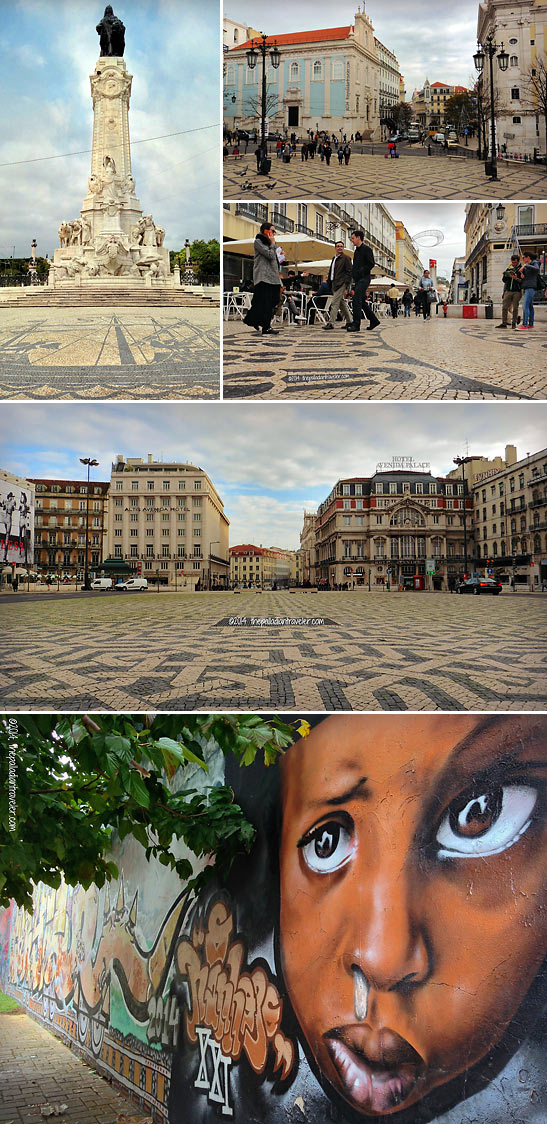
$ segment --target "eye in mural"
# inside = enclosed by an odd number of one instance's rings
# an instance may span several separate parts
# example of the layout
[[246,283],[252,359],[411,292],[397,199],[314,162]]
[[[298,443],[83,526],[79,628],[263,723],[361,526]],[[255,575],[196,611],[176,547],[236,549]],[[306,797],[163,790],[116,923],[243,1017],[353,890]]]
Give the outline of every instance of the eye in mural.
[[[192,1121],[213,1121],[231,1114],[243,1121],[330,1120],[355,1123],[368,1118],[390,1118],[399,1124],[540,1121],[545,1111],[545,956],[547,936],[545,889],[545,785],[547,721],[542,717],[440,716],[334,716],[316,722],[310,735],[289,749],[279,770],[233,771],[230,776],[238,800],[259,831],[253,856],[233,872],[228,893],[202,908],[202,925],[220,908],[231,939],[237,930],[249,965],[258,957],[275,996],[276,1033],[297,1044],[294,1060],[276,1083],[274,1066],[257,1066],[243,1050],[225,1049],[217,1027],[227,1001],[228,942],[211,964],[206,954],[207,935],[201,935],[201,953],[186,946],[185,977],[192,959],[193,980],[185,999],[187,1028],[173,1066],[170,1114],[175,1124],[183,1124],[182,1106],[190,1104]],[[198,1025],[219,1044],[221,1061],[206,1056]],[[218,1079],[216,1106],[209,1094],[225,1060],[222,1106]],[[249,987],[247,1017],[252,1027],[255,989]],[[211,989],[211,972],[221,987]]]

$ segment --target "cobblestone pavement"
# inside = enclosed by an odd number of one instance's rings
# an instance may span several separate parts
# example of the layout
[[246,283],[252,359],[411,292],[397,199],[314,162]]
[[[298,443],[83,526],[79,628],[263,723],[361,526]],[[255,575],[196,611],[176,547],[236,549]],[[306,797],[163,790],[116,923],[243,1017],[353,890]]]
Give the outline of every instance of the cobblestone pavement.
[[403,149],[399,160],[385,160],[383,152],[373,155],[354,153],[348,166],[332,161],[329,167],[316,158],[312,161],[302,162],[300,156],[287,165],[273,156],[270,177],[257,176],[254,154],[237,160],[230,156],[225,159],[223,192],[225,200],[254,199],[364,199],[517,199],[541,199],[547,196],[547,175],[544,167],[525,164],[499,165],[497,182],[493,182],[485,176],[484,164],[478,160],[434,155],[431,159],[423,154],[405,153]]
[[547,396],[547,324],[539,324],[530,332],[496,330],[496,321],[464,321],[434,316],[430,322],[414,316],[410,319],[383,318],[379,327],[370,333],[363,327],[359,334],[347,334],[340,324],[327,334],[320,325],[302,327],[282,326],[279,335],[263,337],[239,321],[224,323],[223,393],[225,398],[292,399],[508,399],[512,398],[543,399]]
[[44,1118],[40,1112],[41,1106],[66,1104],[67,1108],[59,1119],[65,1124],[114,1124],[121,1113],[126,1114],[129,1121],[149,1120],[135,1102],[118,1092],[57,1038],[21,1011],[13,1014],[0,1014],[0,1070],[2,1077],[0,1092],[0,1124],[43,1124]]
[[[303,709],[308,710],[537,710],[547,704],[547,654],[545,648],[547,596],[504,593],[499,598],[357,590],[350,592],[266,592],[142,595],[128,597],[8,603],[3,606],[3,670],[0,681],[0,696],[6,709],[85,710]],[[267,626],[252,625],[251,618],[271,618]],[[247,619],[247,625],[229,625],[234,616]],[[323,624],[299,623],[303,618],[328,622]]]
[[114,400],[192,398],[219,398],[219,308],[157,309],[35,309],[3,308],[0,304],[0,399],[107,399]]

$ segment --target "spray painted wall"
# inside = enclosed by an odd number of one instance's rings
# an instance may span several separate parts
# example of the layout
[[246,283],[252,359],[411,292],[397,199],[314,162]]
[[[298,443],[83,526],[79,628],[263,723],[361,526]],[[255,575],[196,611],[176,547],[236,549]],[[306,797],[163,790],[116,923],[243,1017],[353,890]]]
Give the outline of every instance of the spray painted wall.
[[398,1124],[539,1124],[547,1115],[545,1049],[547,909],[545,899],[545,780],[547,719],[540,715],[490,716],[463,715],[345,716],[318,721],[310,735],[289,750],[281,767],[240,769],[227,761],[226,778],[258,832],[251,855],[243,857],[223,887],[212,884],[195,903],[165,869],[146,864],[139,844],[126,842],[115,856],[121,880],[102,891],[37,889],[34,918],[14,908],[0,931],[8,989],[40,1019],[76,1043],[169,1124],[199,1124],[233,1118],[245,1124],[327,1120],[350,1124],[370,1118],[393,1119]]

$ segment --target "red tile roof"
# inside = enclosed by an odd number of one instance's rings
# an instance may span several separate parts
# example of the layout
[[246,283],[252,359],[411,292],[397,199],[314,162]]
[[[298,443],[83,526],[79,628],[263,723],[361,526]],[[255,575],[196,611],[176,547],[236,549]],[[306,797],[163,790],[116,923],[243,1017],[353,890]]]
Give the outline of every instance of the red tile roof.
[[266,552],[264,548],[261,548],[251,544],[241,544],[243,545],[234,546],[229,548],[229,554],[245,554],[252,552],[257,555],[262,555]]
[[[272,46],[276,41],[279,47],[294,44],[304,44],[309,43],[348,39],[352,29],[352,24],[347,26],[334,28],[291,33],[268,37],[266,41],[267,47]],[[250,47],[252,40],[249,40],[230,50],[245,50]]]

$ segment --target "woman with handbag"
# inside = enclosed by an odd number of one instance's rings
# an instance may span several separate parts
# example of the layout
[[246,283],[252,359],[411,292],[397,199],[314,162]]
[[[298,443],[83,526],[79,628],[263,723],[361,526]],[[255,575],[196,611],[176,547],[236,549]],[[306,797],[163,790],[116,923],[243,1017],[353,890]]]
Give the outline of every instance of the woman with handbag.
[[244,319],[244,323],[258,331],[262,327],[262,334],[279,334],[270,327],[274,311],[280,300],[281,292],[281,280],[275,238],[276,232],[272,222],[263,222],[254,242],[253,295],[251,307]]

